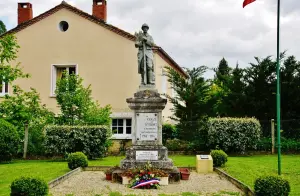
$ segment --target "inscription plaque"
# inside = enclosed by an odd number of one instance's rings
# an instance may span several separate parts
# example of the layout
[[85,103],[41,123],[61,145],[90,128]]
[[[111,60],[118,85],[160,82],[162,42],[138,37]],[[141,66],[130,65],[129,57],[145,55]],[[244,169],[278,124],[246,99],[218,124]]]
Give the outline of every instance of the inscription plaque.
[[158,118],[157,113],[137,113],[136,119],[137,121],[137,136],[136,134],[137,140],[144,141],[153,141],[157,140],[158,134]]
[[158,160],[158,151],[136,151],[136,160]]

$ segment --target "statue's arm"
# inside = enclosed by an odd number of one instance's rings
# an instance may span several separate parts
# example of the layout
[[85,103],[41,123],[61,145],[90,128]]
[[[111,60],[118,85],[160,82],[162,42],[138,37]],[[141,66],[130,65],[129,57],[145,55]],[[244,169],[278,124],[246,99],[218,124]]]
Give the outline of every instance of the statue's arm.
[[151,37],[150,36],[148,40],[147,38],[146,44],[149,46],[153,47],[155,45],[154,42],[153,38]]
[[135,42],[135,47],[137,48],[142,46],[142,42],[138,41]]

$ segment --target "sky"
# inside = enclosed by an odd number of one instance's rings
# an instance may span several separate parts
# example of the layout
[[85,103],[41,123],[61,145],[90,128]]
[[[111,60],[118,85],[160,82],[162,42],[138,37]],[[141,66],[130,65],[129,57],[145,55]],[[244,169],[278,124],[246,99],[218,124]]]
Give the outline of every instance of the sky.
[[[219,61],[224,57],[228,62],[230,67],[235,67],[238,61],[240,67],[247,67],[250,62],[254,62],[254,56],[262,58],[270,55],[276,58],[277,6],[277,0],[258,0],[242,9],[243,0],[128,0],[107,0],[108,8],[108,23],[118,27],[133,34],[138,31],[143,23],[147,23],[150,27],[149,33],[153,36],[155,43],[163,48],[180,66],[190,68],[204,65],[210,68],[214,68],[218,66]],[[300,12],[300,0],[283,0],[281,3],[281,51],[287,50],[287,55],[293,55],[300,60]],[[0,18],[6,25],[8,29],[14,28],[17,24],[17,6],[18,0],[0,0]],[[61,3],[59,0],[49,0],[45,1],[37,0],[29,0],[33,5],[33,9],[34,17],[48,10]],[[66,2],[86,12],[91,14],[93,0],[66,0]],[[206,73],[206,77],[213,77],[213,72]]]

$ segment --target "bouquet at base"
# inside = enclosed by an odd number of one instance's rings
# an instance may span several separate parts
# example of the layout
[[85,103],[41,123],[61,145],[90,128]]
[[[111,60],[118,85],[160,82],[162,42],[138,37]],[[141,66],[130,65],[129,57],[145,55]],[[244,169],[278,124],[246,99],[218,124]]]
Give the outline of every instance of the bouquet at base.
[[168,175],[169,174],[163,171],[163,170],[152,168],[151,164],[149,163],[148,163],[142,168],[130,169],[126,171],[121,175],[126,176],[131,178],[131,179],[129,187],[135,189],[158,189],[160,185],[160,177],[167,177]]

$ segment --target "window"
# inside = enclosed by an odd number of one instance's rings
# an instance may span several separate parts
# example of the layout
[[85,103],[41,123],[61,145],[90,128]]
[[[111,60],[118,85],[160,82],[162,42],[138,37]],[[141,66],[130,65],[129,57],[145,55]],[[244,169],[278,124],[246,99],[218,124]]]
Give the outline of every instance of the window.
[[112,136],[116,139],[131,139],[132,123],[132,119],[112,119],[112,130],[114,135]]
[[63,77],[63,72],[65,71],[69,74],[78,74],[77,67],[76,65],[53,65],[52,70],[52,83],[51,92],[51,96],[55,96],[55,92],[56,86],[57,81]]
[[60,31],[65,32],[68,30],[69,26],[69,25],[66,21],[62,21],[59,23],[59,27]]
[[8,83],[6,82],[2,82],[4,81],[0,80],[0,96],[5,96],[3,95],[8,94]]

